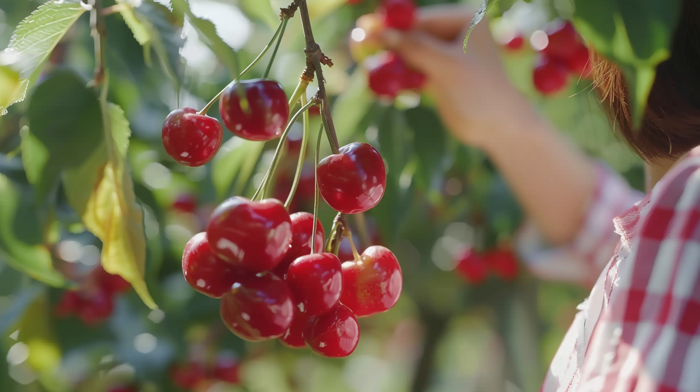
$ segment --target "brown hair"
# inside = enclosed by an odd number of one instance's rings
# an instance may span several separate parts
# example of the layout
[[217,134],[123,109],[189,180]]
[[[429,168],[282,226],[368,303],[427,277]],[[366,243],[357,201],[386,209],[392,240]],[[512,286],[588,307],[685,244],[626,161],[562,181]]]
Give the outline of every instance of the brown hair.
[[593,71],[594,85],[601,95],[601,100],[609,106],[609,112],[614,122],[614,130],[620,132],[634,150],[646,161],[652,161],[658,158],[678,157],[700,144],[700,2],[693,0],[684,0],[680,21],[671,44],[671,56],[657,67],[657,73],[649,98],[641,129],[635,131],[631,118],[628,103],[628,93],[621,70],[613,63],[594,54],[594,64]]

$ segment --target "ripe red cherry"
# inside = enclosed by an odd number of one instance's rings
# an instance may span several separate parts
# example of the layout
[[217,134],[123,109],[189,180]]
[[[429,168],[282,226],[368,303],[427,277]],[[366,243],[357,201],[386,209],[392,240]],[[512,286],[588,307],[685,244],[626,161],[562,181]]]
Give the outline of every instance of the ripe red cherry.
[[292,241],[292,233],[290,217],[282,204],[278,200],[268,199],[257,202],[240,197],[233,197],[224,201],[213,211],[206,229],[207,235],[211,249],[215,254],[238,267],[254,272],[272,270],[283,258],[286,254]]
[[521,35],[516,35],[516,36],[506,43],[505,43],[504,47],[508,50],[513,51],[517,51],[523,48],[524,44],[524,37]]
[[91,273],[90,279],[91,279],[99,286],[106,290],[108,294],[114,294],[123,293],[131,289],[131,284],[119,275],[107,273],[101,265],[98,265]]
[[197,201],[194,195],[187,193],[180,193],[176,198],[172,205],[172,209],[179,212],[188,213],[195,213],[197,206]]
[[224,125],[234,134],[247,140],[260,141],[267,141],[279,137],[282,133],[289,118],[289,108],[286,95],[281,85],[277,82],[270,80],[254,79],[256,80],[241,81],[233,83],[226,88],[219,102],[220,111]]
[[389,249],[381,246],[372,246],[365,250],[358,261],[346,262],[342,264],[343,284],[343,289],[340,302],[349,307],[358,317],[368,316],[386,311],[393,307],[400,297],[402,286],[402,272],[397,259]]
[[351,310],[346,306],[340,304],[334,310],[308,322],[304,332],[304,339],[314,353],[327,357],[345,357],[351,354],[355,349],[359,341],[359,325],[355,316]]
[[558,92],[565,88],[567,83],[568,71],[566,64],[558,60],[543,56],[540,61],[536,66],[533,73],[533,82],[536,90],[545,95],[550,95]]
[[404,74],[403,79],[403,88],[410,90],[418,90],[423,88],[426,82],[427,78],[423,73],[407,68]]
[[204,380],[206,376],[206,371],[203,365],[197,362],[190,362],[188,363],[176,364],[171,366],[169,374],[172,382],[178,387],[182,389],[191,389],[197,386],[200,382]]
[[215,118],[198,114],[196,109],[186,107],[172,111],[166,118],[162,128],[162,138],[165,149],[169,156],[180,164],[194,167],[203,165],[211,160],[221,145],[223,138],[223,132],[221,124]]
[[213,372],[215,378],[221,381],[231,384],[240,384],[240,364],[238,360],[234,358],[222,357],[218,358]]
[[571,56],[580,44],[578,41],[578,35],[571,23],[568,21],[557,25],[547,31],[548,41],[548,45],[541,51],[552,57],[556,57],[562,59],[566,59]]
[[286,280],[292,293],[297,310],[308,317],[317,316],[328,312],[336,306],[340,298],[342,287],[342,280],[341,263],[336,255],[329,253],[317,253],[299,257],[288,268]]
[[230,290],[235,280],[236,272],[231,263],[229,263],[212,253],[209,244],[206,233],[202,232],[197,234],[193,237],[188,242],[183,252],[182,261],[182,268],[185,279],[193,289],[205,295],[215,298],[219,298],[225,293]]
[[138,392],[137,388],[133,386],[113,386],[108,389],[108,392]]
[[592,64],[589,51],[587,47],[579,44],[577,49],[572,55],[567,58],[566,63],[569,70],[574,76],[579,77],[588,77],[592,70]]
[[306,316],[300,313],[297,308],[295,311],[293,320],[291,325],[284,334],[284,335],[278,339],[286,346],[290,348],[304,348],[306,344],[303,337],[303,332],[308,320]]
[[382,157],[376,149],[369,144],[357,142],[341,147],[339,153],[328,156],[319,163],[317,170],[320,193],[328,204],[337,211],[349,214],[364,212],[376,206],[383,196],[386,185],[386,173]]
[[[299,257],[311,254],[311,242],[313,230],[313,214],[305,212],[299,212],[291,215],[290,217],[292,228],[292,240],[289,251],[284,258],[275,269],[275,273],[281,277],[286,275],[289,265]],[[325,236],[322,224],[317,219],[316,247],[315,252],[321,252],[325,240]]]
[[456,269],[456,272],[466,281],[471,284],[480,284],[487,278],[487,265],[480,255],[470,249],[466,251],[460,259]]
[[370,65],[368,80],[369,87],[375,94],[381,97],[395,98],[405,87],[405,82],[404,78],[407,68],[403,61],[398,56],[392,55],[380,55],[373,59],[378,62]]
[[496,249],[484,255],[485,264],[498,276],[502,279],[508,281],[516,280],[518,273],[518,262],[516,257],[510,250],[504,249]]
[[78,312],[79,317],[83,323],[90,326],[99,324],[111,316],[114,306],[113,298],[110,293],[103,289],[99,289],[89,294],[85,293],[82,297],[82,304]]
[[290,291],[285,282],[273,274],[269,273],[256,274],[242,274],[238,276],[230,291],[224,294],[221,299],[220,312],[222,319],[228,328],[236,335],[242,339],[250,341],[259,341],[270,340],[282,336],[291,325],[294,312],[294,307]]
[[62,296],[60,300],[56,305],[54,309],[54,314],[58,317],[66,317],[79,311],[82,305],[82,299],[80,295],[77,291],[65,291]]
[[384,17],[384,23],[386,27],[401,30],[408,30],[412,28],[415,23],[416,17],[416,7],[412,0],[384,0],[379,10],[380,14]]

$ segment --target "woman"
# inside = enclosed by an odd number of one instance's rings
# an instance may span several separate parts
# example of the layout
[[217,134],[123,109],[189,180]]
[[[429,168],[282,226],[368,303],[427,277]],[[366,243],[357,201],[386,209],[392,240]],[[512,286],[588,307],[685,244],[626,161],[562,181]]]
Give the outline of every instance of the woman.
[[[594,162],[563,139],[509,83],[503,69],[498,48],[493,41],[486,23],[481,23],[472,34],[466,55],[461,44],[471,17],[464,9],[446,6],[421,9],[416,29],[409,32],[383,31],[380,38],[386,47],[397,52],[413,67],[425,73],[443,120],[458,140],[484,150],[498,166],[538,230],[549,243],[559,245],[559,255],[566,254],[568,263],[577,268],[577,278],[594,285],[554,358],[541,390],[548,391],[700,391],[700,157],[694,157],[693,148],[700,145],[700,5],[693,1],[685,1],[682,19],[673,43],[671,58],[659,66],[641,131],[633,132],[626,97],[626,91],[620,71],[605,60],[595,60],[594,81],[619,131],[646,162],[648,195],[638,194],[606,167]],[[567,270],[535,264],[543,272]]]

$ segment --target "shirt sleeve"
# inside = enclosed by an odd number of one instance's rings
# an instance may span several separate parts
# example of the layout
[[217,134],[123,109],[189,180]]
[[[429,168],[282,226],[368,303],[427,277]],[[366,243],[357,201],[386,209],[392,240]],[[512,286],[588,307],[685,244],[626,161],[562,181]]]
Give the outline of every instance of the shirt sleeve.
[[548,246],[534,224],[529,220],[519,232],[516,239],[516,246],[521,258],[533,273],[543,279],[564,281],[590,285],[594,283],[602,268],[610,259],[620,238],[615,232],[613,219],[644,198],[644,194],[630,187],[624,179],[604,164],[600,163],[597,166],[597,185],[576,236],[571,243],[556,247]]
[[668,181],[664,180],[657,185],[651,195],[649,204],[645,207],[626,255],[620,255],[619,268],[607,298],[606,309],[594,328],[581,371],[580,392],[685,392],[698,391],[700,387],[700,159],[675,167]]

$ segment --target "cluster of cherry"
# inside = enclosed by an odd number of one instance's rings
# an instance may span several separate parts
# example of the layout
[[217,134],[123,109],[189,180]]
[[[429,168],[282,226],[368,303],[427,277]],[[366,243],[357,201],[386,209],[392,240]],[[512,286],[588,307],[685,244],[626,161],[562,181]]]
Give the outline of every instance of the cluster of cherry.
[[129,290],[132,286],[119,275],[113,275],[106,272],[99,264],[83,281],[79,290],[75,290],[65,291],[60,300],[54,308],[54,312],[57,317],[65,317],[76,314],[85,325],[95,325],[102,322],[111,316],[114,308],[114,297]]
[[356,62],[361,63],[369,70],[368,84],[370,88],[377,96],[390,98],[394,98],[404,90],[419,90],[425,85],[425,75],[409,68],[401,58],[394,53],[388,52],[381,52],[381,46],[377,39],[377,33],[386,28],[401,30],[408,30],[412,28],[416,19],[416,7],[412,0],[383,0],[374,14],[363,15],[356,21],[356,25],[351,34],[349,46],[351,54]]
[[[240,384],[240,363],[235,357],[227,355],[219,355],[214,364],[206,364],[200,361],[190,361],[173,364],[169,370],[170,379],[174,385],[181,389],[188,390],[193,390],[198,387],[220,382],[232,385],[236,385]],[[203,388],[200,390],[209,390]]]
[[511,281],[516,279],[519,271],[519,267],[517,259],[515,255],[510,249],[504,248],[498,248],[482,254],[480,254],[472,249],[466,250],[458,262],[456,269],[457,274],[467,282],[473,285],[477,285],[483,283],[487,278],[490,273],[505,281]]
[[589,50],[583,42],[571,23],[567,21],[554,26],[546,31],[548,40],[547,46],[540,51],[536,65],[533,72],[533,80],[535,88],[541,93],[546,95],[557,93],[566,87],[570,75],[576,78],[589,77],[592,67]]

